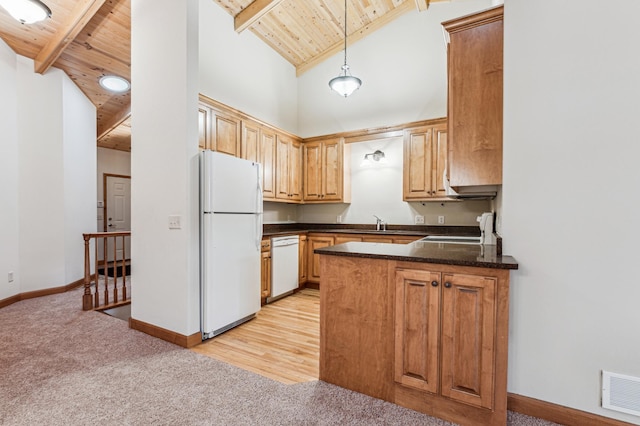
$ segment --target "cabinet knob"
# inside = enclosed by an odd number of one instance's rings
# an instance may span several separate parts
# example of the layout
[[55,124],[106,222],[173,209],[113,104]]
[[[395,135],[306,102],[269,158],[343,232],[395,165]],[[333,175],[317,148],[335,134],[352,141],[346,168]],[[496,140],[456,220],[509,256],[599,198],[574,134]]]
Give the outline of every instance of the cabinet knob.
[[437,282],[439,281],[435,281],[435,280],[431,282],[431,284],[433,287],[437,287],[439,283]]
[[446,288],[450,288],[451,287],[451,283],[449,282],[445,282],[444,285]]

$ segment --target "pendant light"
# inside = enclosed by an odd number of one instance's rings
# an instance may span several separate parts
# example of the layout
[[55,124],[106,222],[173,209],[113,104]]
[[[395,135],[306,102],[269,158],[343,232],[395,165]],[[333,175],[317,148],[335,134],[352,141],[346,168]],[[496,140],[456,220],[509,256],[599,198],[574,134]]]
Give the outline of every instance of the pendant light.
[[52,13],[48,6],[39,0],[0,0],[0,5],[15,19],[24,24],[30,24],[50,18]]
[[341,67],[342,71],[338,76],[330,80],[329,83],[330,88],[342,96],[347,97],[350,95],[361,86],[362,82],[359,78],[352,76],[349,70],[349,66],[347,64],[347,1],[345,1],[344,37],[344,65]]

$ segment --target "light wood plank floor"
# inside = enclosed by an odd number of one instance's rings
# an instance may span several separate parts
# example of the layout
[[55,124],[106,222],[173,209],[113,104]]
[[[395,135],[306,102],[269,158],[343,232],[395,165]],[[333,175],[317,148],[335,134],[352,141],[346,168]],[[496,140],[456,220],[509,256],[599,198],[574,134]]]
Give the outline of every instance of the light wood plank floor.
[[314,289],[304,289],[299,292],[262,307],[255,318],[191,349],[196,352],[256,373],[286,384],[291,384],[317,380],[319,375],[319,291]]

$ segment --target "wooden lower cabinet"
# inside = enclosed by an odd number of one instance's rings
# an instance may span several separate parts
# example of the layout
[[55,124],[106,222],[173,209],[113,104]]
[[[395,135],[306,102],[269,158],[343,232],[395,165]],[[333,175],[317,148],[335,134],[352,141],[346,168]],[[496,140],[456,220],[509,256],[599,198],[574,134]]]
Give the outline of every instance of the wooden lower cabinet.
[[[509,270],[362,258],[320,255],[321,278],[321,310],[320,379],[350,389],[462,425],[507,425],[507,375]],[[366,299],[360,295],[366,291]]]
[[317,235],[309,234],[307,238],[308,255],[307,272],[307,282],[314,283],[320,283],[320,274],[319,255],[314,253],[314,250],[325,247],[331,246],[335,244],[334,236],[330,235],[322,234]]
[[308,262],[307,243],[307,235],[299,235],[299,263],[298,267],[299,273],[299,288],[303,287],[307,281],[307,272],[308,268],[307,266]]
[[261,293],[260,295],[262,304],[266,303],[266,298],[271,295],[271,245],[270,238],[263,238],[261,245]]

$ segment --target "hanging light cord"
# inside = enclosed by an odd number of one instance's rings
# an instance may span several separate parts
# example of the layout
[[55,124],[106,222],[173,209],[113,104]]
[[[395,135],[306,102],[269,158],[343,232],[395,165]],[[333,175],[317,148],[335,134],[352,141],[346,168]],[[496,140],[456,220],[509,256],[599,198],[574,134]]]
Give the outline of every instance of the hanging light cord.
[[344,5],[345,12],[344,27],[344,43],[345,47],[344,48],[344,64],[345,74],[346,76],[347,62],[347,0],[345,0]]

